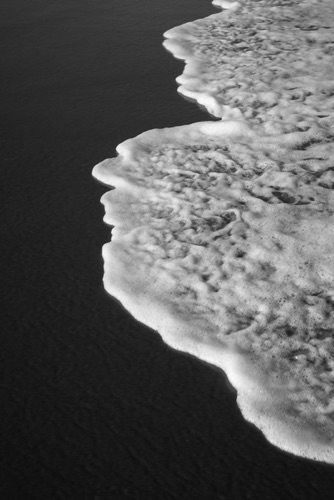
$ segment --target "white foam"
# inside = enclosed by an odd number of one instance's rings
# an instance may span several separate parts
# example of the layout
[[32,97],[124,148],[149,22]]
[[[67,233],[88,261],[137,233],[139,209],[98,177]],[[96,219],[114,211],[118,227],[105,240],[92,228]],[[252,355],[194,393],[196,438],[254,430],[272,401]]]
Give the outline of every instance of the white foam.
[[238,404],[245,418],[261,429],[270,441],[285,450],[313,459],[334,463],[334,408],[333,404],[334,360],[333,354],[334,298],[334,65],[334,14],[328,1],[288,1],[262,0],[255,2],[245,0],[241,3],[214,2],[226,11],[166,32],[165,47],[186,62],[184,73],[178,79],[180,92],[194,99],[222,120],[146,132],[119,145],[117,149],[119,156],[95,166],[93,173],[98,180],[117,188],[103,195],[107,223],[113,225],[112,241],[103,247],[105,287],[138,319],[158,331],[166,343],[222,368],[238,392]]

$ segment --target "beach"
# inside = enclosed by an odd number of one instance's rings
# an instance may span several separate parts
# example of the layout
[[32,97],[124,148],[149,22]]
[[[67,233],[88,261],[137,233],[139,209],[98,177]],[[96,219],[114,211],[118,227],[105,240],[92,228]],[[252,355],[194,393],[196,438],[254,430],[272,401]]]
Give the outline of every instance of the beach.
[[236,404],[236,394],[221,371],[189,355],[170,349],[157,334],[138,322],[103,290],[101,246],[110,239],[110,229],[102,223],[103,208],[98,199],[107,190],[91,177],[92,166],[113,155],[118,144],[149,129],[182,125],[208,119],[206,113],[177,94],[175,80],[184,67],[162,48],[162,33],[189,20],[204,17],[215,11],[208,1],[187,1],[136,6],[129,2],[61,3],[47,8],[43,2],[4,4],[1,30],[6,46],[4,65],[5,100],[4,104],[3,195],[6,210],[3,219],[2,295],[4,299],[2,363],[3,369],[3,451],[1,488],[3,498],[30,499],[152,499],[323,498],[334,488],[332,466],[295,457],[269,444],[260,431],[244,420]]

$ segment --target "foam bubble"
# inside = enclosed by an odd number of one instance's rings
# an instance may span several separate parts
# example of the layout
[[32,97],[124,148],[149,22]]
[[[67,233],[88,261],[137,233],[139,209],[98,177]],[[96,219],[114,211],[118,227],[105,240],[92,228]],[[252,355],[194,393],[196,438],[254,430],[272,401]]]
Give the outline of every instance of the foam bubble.
[[214,2],[227,10],[201,20],[167,31],[166,48],[186,61],[185,72],[178,79],[180,92],[203,105],[220,120],[146,132],[117,146],[118,157],[103,162],[95,167],[93,173],[96,179],[117,188],[102,197],[106,212],[105,221],[113,226],[112,241],[102,248],[105,267],[104,284],[109,293],[117,297],[136,318],[158,331],[167,343],[222,368],[238,392],[238,404],[245,418],[259,427],[271,442],[285,450],[313,459],[334,463],[334,408],[333,404],[334,360],[333,338],[334,312],[334,175],[333,158],[334,80],[333,71],[334,35],[334,14],[328,1],[261,0],[256,2],[246,1],[240,3]]

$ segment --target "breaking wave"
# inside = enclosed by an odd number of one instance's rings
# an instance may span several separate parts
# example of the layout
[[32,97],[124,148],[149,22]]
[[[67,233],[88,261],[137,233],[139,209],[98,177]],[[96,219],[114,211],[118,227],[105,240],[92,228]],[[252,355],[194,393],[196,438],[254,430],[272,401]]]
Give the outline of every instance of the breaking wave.
[[105,221],[112,226],[112,241],[103,247],[105,289],[119,299],[135,317],[160,333],[165,342],[176,349],[188,352],[223,369],[238,393],[237,402],[245,418],[256,425],[272,443],[287,451],[309,458],[334,463],[334,97],[334,12],[330,0],[251,0],[229,3],[224,0],[214,0],[223,11],[165,32],[164,46],[177,57],[185,60],[185,70],[178,80],[180,93],[205,107],[217,120],[146,132],[119,145],[117,157],[106,160],[95,167],[93,173],[98,180],[115,188],[104,195]]

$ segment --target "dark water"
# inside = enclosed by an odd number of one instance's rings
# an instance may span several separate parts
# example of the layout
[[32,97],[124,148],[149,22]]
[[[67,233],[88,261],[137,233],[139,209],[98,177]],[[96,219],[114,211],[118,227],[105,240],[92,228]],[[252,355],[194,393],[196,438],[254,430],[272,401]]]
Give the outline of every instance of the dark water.
[[98,199],[105,190],[90,177],[93,165],[113,154],[116,144],[149,128],[183,124],[208,118],[203,112],[177,95],[174,79],[182,71],[182,63],[176,61],[161,48],[162,34],[168,28],[215,12],[207,0],[151,0],[45,1],[1,0],[2,137],[1,163],[2,179],[2,248],[1,293],[4,305],[1,324],[2,452],[0,489],[2,500],[94,499],[155,499],[315,499],[330,498],[334,485],[334,468],[293,457],[271,447],[257,430],[243,421],[235,404],[235,395],[220,372],[190,357],[168,349],[155,334],[133,320],[120,306],[103,291],[101,247],[111,236],[102,222],[103,211]]

